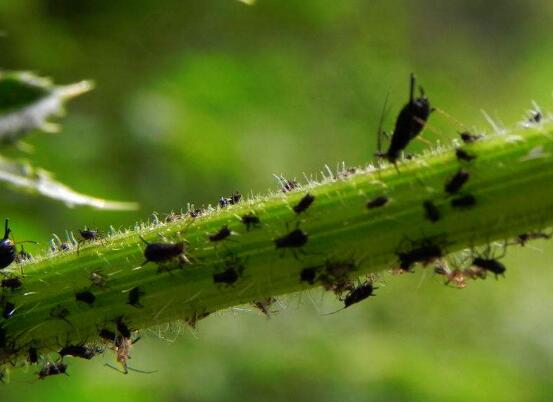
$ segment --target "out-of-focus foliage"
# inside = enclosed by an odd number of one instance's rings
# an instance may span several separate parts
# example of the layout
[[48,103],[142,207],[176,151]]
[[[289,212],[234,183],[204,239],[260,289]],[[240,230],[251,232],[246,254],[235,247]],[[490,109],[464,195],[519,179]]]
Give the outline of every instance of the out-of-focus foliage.
[[[64,111],[63,107],[65,102],[88,91],[92,88],[91,82],[83,81],[75,84],[63,86],[55,86],[50,80],[38,77],[30,73],[20,72],[0,72],[0,147],[14,145],[22,149],[29,148],[20,141],[29,131],[40,130],[47,132],[57,132],[59,126],[49,120],[52,116],[61,116]],[[67,186],[55,180],[51,174],[43,169],[35,168],[26,160],[11,160],[0,156],[0,180],[8,184],[14,189],[39,194],[46,197],[64,202],[67,206],[84,205],[102,209],[123,210],[136,209],[138,205],[131,203],[109,201],[77,193]]]
[[[503,2],[406,0],[296,1],[258,0],[252,7],[237,1],[137,1],[4,0],[0,2],[1,68],[13,70],[34,70],[64,83],[93,78],[98,88],[72,106],[60,136],[33,136],[25,140],[36,148],[32,159],[75,188],[107,198],[137,200],[143,208],[137,212],[109,213],[78,209],[68,210],[57,204],[12,193],[2,195],[0,207],[11,219],[16,237],[45,241],[51,232],[84,226],[128,225],[155,210],[162,213],[186,207],[186,203],[208,204],[235,190],[258,193],[276,185],[272,173],[300,178],[337,163],[362,164],[375,152],[377,123],[386,93],[391,95],[384,128],[391,130],[395,114],[407,97],[408,73],[414,70],[433,103],[468,127],[488,127],[479,110],[484,109],[495,119],[514,125],[534,99],[546,111],[551,109],[552,31],[553,2],[509,0]],[[32,375],[15,374],[11,385],[2,389],[2,401],[111,400],[115,401],[304,400],[322,401],[413,400],[503,400],[524,401],[549,400],[552,391],[553,347],[551,245],[544,241],[507,253],[507,278],[476,283],[461,291],[447,288],[429,272],[386,278],[376,298],[340,314],[319,316],[336,308],[329,295],[321,306],[319,291],[290,298],[273,319],[267,320],[251,311],[228,312],[199,323],[198,334],[185,330],[175,343],[150,337],[136,345],[131,363],[134,368],[159,371],[150,375],[123,375],[102,366],[103,360],[82,363],[69,360],[71,377],[27,384]],[[462,126],[438,113],[432,116],[424,137],[433,142],[448,142]],[[429,147],[420,141],[409,147],[414,153]],[[178,330],[164,332],[162,337],[173,340]]]

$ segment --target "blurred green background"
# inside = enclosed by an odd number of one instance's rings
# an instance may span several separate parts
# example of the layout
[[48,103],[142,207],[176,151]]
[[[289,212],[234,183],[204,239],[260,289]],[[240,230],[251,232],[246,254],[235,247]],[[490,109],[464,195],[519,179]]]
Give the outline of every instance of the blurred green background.
[[[25,141],[35,146],[34,163],[56,173],[58,178],[80,191],[107,198],[137,201],[143,206],[138,212],[119,213],[67,208],[55,202],[3,190],[0,208],[11,220],[17,238],[47,241],[51,233],[91,226],[128,226],[156,211],[164,213],[185,208],[187,203],[209,204],[237,189],[244,193],[261,193],[276,186],[273,173],[299,178],[345,160],[348,165],[364,164],[375,151],[375,134],[385,95],[390,93],[390,108],[385,125],[390,131],[395,115],[407,98],[409,72],[415,71],[432,101],[468,127],[487,127],[481,109],[509,127],[521,119],[533,100],[550,110],[553,66],[553,3],[546,0],[465,1],[409,0],[292,1],[258,0],[252,7],[234,0],[183,1],[1,0],[0,9],[0,69],[32,70],[64,84],[87,78],[95,80],[98,89],[70,104],[61,135],[35,134]],[[320,401],[549,401],[553,392],[553,272],[549,270],[553,246],[538,242],[524,249],[508,251],[506,279],[473,282],[463,291],[447,288],[429,272],[386,278],[376,298],[335,315],[321,316],[339,305],[332,297],[317,290],[284,298],[270,321],[247,308],[221,312],[201,322],[196,332],[177,326],[152,330],[133,350],[131,366],[157,373],[122,375],[102,365],[115,359],[110,353],[91,362],[70,361],[70,376],[36,381],[35,368],[12,373],[12,383],[0,389],[1,402],[126,401]],[[434,113],[424,138],[447,143],[462,127],[455,121]],[[428,146],[416,141],[409,149],[421,151]],[[15,156],[21,153],[13,148],[6,153]]]

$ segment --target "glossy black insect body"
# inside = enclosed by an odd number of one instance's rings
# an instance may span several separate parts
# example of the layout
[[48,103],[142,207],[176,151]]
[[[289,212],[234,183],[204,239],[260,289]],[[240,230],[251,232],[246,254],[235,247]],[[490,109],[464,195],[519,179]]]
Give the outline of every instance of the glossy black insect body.
[[440,212],[438,208],[432,201],[428,200],[427,200],[423,202],[423,207],[425,211],[425,218],[430,221],[434,223],[440,220],[441,216]]
[[491,272],[497,277],[499,275],[504,275],[506,269],[505,265],[500,262],[496,259],[479,257],[475,257],[472,262],[473,265],[484,270]]
[[86,226],[84,230],[79,230],[80,235],[82,239],[82,241],[91,241],[96,240],[99,236],[100,234],[98,230],[96,230],[90,229]]
[[232,233],[229,228],[225,225],[217,232],[209,235],[209,240],[214,242],[224,240],[232,234]]
[[474,196],[469,194],[464,196],[458,197],[451,200],[451,206],[455,208],[462,209],[466,209],[472,207],[476,204],[476,200]]
[[241,222],[246,226],[246,230],[248,231],[253,227],[257,227],[260,223],[260,219],[256,216],[254,214],[250,213],[250,214],[243,215],[241,218]]
[[15,242],[9,238],[11,231],[9,228],[9,224],[8,219],[5,219],[5,228],[4,237],[0,241],[0,270],[5,268],[9,266],[16,258],[17,252]]
[[397,117],[389,148],[387,152],[383,154],[379,153],[379,155],[387,158],[389,162],[396,163],[401,153],[407,146],[422,130],[432,110],[429,100],[425,95],[423,88],[419,86],[420,97],[416,98],[414,94],[416,83],[415,75],[411,74],[409,102],[404,106]]
[[307,284],[313,285],[315,282],[318,269],[318,267],[308,267],[301,270],[300,275],[300,281],[305,282],[309,283]]
[[30,364],[35,364],[37,363],[39,359],[38,350],[34,347],[30,347],[28,350],[27,355],[27,359]]
[[164,263],[179,257],[183,255],[185,248],[184,242],[183,241],[175,243],[165,242],[161,243],[150,243],[141,237],[142,241],[147,245],[144,251],[145,262],[141,265],[143,265],[149,262]]
[[87,346],[85,345],[68,345],[60,349],[58,353],[62,358],[66,356],[77,357],[88,360],[92,359],[96,354],[101,352],[101,349]]
[[10,277],[12,278],[7,278],[2,280],[0,284],[1,287],[6,289],[15,290],[21,288],[23,284],[21,280],[17,277]]
[[467,152],[466,150],[459,148],[457,148],[456,151],[456,158],[460,161],[464,161],[469,162],[477,158],[476,157],[476,156]]
[[43,379],[49,376],[51,376],[61,374],[66,374],[67,366],[66,364],[62,363],[54,363],[48,362],[40,371],[38,374],[38,379]]
[[8,319],[12,317],[14,314],[16,310],[16,307],[14,303],[9,302],[5,302],[3,308],[2,316],[4,319]]
[[454,194],[458,192],[462,187],[470,178],[470,174],[464,169],[460,169],[445,185],[445,191],[450,194]]
[[141,308],[143,307],[141,303],[140,304],[140,299],[144,294],[145,296],[145,292],[143,291],[138,287],[134,287],[129,291],[128,300],[127,304],[128,304],[134,307]]
[[389,201],[389,198],[385,196],[379,196],[367,202],[366,206],[368,209],[372,209],[382,207],[386,205]]
[[427,264],[438,258],[440,258],[443,256],[443,252],[440,246],[431,243],[427,243],[403,253],[397,253],[400,261],[400,269],[406,272],[410,272],[414,264],[419,263]]
[[479,134],[473,134],[467,131],[459,133],[460,136],[462,141],[467,144],[473,143],[483,138],[483,135]]
[[75,300],[78,301],[91,305],[95,302],[96,298],[94,294],[92,292],[88,291],[83,291],[81,292],[77,292],[75,295]]
[[373,290],[378,289],[373,286],[372,282],[367,282],[356,287],[348,293],[344,299],[344,309],[354,304],[366,299],[371,296],[374,296]]
[[281,237],[274,240],[276,248],[299,248],[303,246],[307,243],[308,239],[308,235],[300,229],[296,228],[287,234]]
[[294,213],[299,214],[307,210],[311,205],[314,202],[315,198],[314,196],[308,193],[300,200],[298,204],[293,207]]

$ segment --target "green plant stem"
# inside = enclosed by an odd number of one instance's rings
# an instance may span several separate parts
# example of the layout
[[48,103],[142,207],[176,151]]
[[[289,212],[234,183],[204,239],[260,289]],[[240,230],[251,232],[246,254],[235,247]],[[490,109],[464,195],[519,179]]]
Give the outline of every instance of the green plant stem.
[[[132,329],[141,329],[179,319],[192,320],[202,314],[261,299],[293,292],[315,286],[300,280],[300,272],[306,267],[320,267],[329,262],[355,261],[355,268],[349,275],[357,276],[398,266],[398,252],[407,252],[426,238],[450,253],[499,240],[507,239],[531,230],[541,229],[553,223],[553,128],[536,127],[514,131],[507,135],[494,135],[462,148],[477,158],[470,162],[459,162],[452,148],[438,150],[394,166],[385,166],[380,169],[357,169],[355,173],[311,183],[289,193],[278,193],[243,201],[237,205],[211,211],[197,218],[186,217],[170,222],[142,224],[131,230],[111,235],[101,240],[82,244],[79,250],[51,253],[24,263],[23,290],[4,290],[4,300],[16,304],[16,313],[1,324],[6,337],[1,360],[11,361],[31,344],[42,353],[58,349],[60,344],[96,341],[100,329],[105,328],[115,331],[115,320],[121,316]],[[158,265],[152,262],[142,266],[144,247],[139,235],[151,242],[187,240],[185,256],[191,261],[180,269],[177,260],[167,265],[169,272],[159,272]],[[444,185],[462,167],[471,175],[458,194],[475,196],[476,205],[463,209],[451,207],[452,196],[444,192]],[[298,249],[276,248],[274,240],[294,230],[297,226],[309,236],[306,245]],[[243,273],[233,285],[214,284],[213,275],[233,265],[243,265]],[[429,199],[440,209],[441,219],[434,223],[426,219],[422,203]],[[316,198],[307,211],[297,215],[292,209],[307,192]],[[211,242],[207,236],[216,232],[227,224],[234,234],[219,242]],[[128,304],[128,290],[138,286],[143,293],[139,308]],[[75,300],[75,293],[89,289],[97,298],[91,306]],[[248,213],[254,213],[262,223],[248,230],[239,218]],[[100,272],[108,280],[104,288],[92,286],[89,279],[91,272]],[[371,210],[366,207],[368,201],[379,196],[388,196],[388,204]],[[58,317],[63,308],[67,313],[64,320]]]

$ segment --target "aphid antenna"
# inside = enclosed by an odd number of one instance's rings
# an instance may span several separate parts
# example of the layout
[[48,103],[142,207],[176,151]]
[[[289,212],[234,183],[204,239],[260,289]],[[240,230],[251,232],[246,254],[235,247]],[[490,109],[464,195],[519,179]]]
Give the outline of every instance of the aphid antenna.
[[130,371],[131,371],[143,374],[152,374],[157,372],[159,370],[147,371],[142,370],[131,368],[133,367],[125,366],[124,370],[122,370],[108,363],[105,363],[104,366],[106,366],[126,375]]
[[502,121],[495,122],[491,116],[484,110],[482,108],[481,112],[486,120],[490,125],[495,132],[496,134],[503,135],[506,133],[506,130],[501,122]]
[[385,134],[382,130],[383,125],[386,113],[388,100],[389,98],[389,91],[388,91],[385,98],[382,110],[380,117],[379,122],[377,133],[377,151],[376,155],[379,159],[380,158],[386,155],[382,152],[382,135],[386,135]]
[[457,118],[444,110],[440,108],[436,107],[432,109],[437,112],[443,116],[447,119],[453,122],[459,127],[463,130],[467,130],[467,128],[465,124]]

